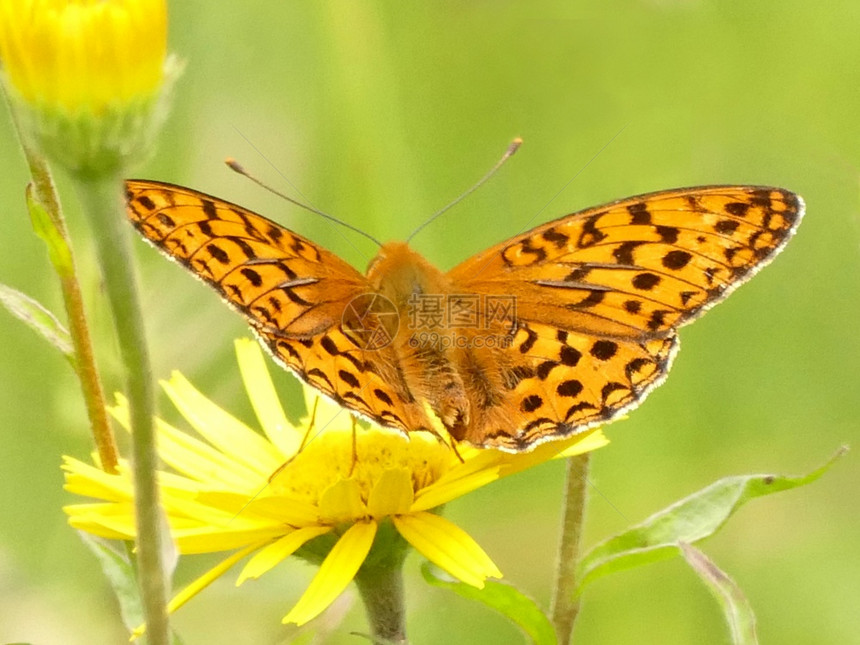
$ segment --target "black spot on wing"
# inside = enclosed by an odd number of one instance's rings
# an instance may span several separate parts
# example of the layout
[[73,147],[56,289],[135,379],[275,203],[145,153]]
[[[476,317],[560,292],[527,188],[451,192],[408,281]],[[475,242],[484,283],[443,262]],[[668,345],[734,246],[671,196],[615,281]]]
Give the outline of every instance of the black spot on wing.
[[552,370],[560,364],[555,361],[548,360],[539,364],[536,370],[536,374],[539,379],[543,381],[547,378]]
[[730,202],[724,206],[724,210],[728,213],[737,217],[745,217],[750,207],[749,203],[737,202]]
[[592,346],[590,351],[591,355],[599,360],[605,361],[611,359],[616,353],[618,349],[617,343],[607,340],[597,340]]
[[636,289],[648,291],[654,288],[661,280],[660,276],[653,273],[649,273],[640,273],[634,276],[631,282]]
[[583,226],[581,233],[577,242],[577,247],[582,248],[592,246],[600,242],[607,237],[606,233],[602,231],[596,226],[600,218],[599,214],[588,218]]
[[215,244],[211,243],[207,245],[206,249],[215,260],[224,265],[230,264],[230,258],[229,254]]
[[637,241],[627,241],[618,245],[618,247],[613,250],[613,256],[619,264],[629,266],[635,266],[634,250],[645,242]]
[[519,347],[519,351],[524,354],[529,352],[537,341],[538,339],[538,335],[534,330],[524,325],[521,328],[525,330],[527,334],[527,338],[521,343]]
[[571,379],[562,382],[556,387],[556,392],[559,396],[566,397],[576,397],[583,391],[583,385],[579,380]]
[[542,237],[547,241],[553,243],[557,249],[561,249],[567,244],[569,237],[565,234],[559,232],[553,228],[550,228],[542,233]]
[[341,369],[338,373],[339,378],[345,383],[349,386],[357,389],[360,385],[359,381],[355,375],[350,372],[346,370]]
[[160,223],[164,226],[172,229],[176,227],[175,221],[169,216],[166,213],[160,212],[156,214],[156,217]]
[[204,213],[209,219],[218,219],[217,209],[214,202],[208,199],[201,199],[201,206]]
[[245,267],[240,270],[241,274],[250,282],[252,286],[256,287],[260,287],[262,284],[262,278],[258,272],[250,268]]
[[662,263],[665,268],[672,270],[679,270],[685,267],[689,263],[692,258],[692,254],[686,251],[680,250],[672,250],[663,257]]
[[374,389],[374,396],[383,403],[389,406],[393,405],[393,401],[387,393],[382,390],[377,388],[378,389]]
[[[719,220],[714,227],[715,231],[721,234],[732,234],[736,231],[740,224],[740,222],[736,220],[732,219],[727,219],[725,220]],[[742,204],[743,206],[747,206],[746,204]]]
[[563,346],[560,351],[560,362],[566,366],[573,367],[577,365],[582,356],[580,352],[574,348],[569,346]]
[[[147,195],[141,195],[135,199],[136,201],[147,210],[150,211],[154,210],[156,206],[152,199]],[[128,195],[130,196],[133,194],[129,190]]]
[[679,232],[678,228],[670,226],[658,225],[654,227],[656,232],[661,238],[662,242],[669,244],[676,244],[678,240]]
[[525,413],[529,413],[533,412],[539,408],[543,405],[543,400],[540,396],[536,394],[532,394],[524,398],[521,403],[520,407],[521,411]]

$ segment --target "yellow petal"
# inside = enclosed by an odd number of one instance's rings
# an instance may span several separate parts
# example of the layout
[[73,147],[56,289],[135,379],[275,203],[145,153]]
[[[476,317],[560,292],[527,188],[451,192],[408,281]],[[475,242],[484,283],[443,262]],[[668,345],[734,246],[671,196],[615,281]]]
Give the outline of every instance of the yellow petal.
[[232,531],[203,526],[188,528],[175,528],[171,527],[171,535],[180,553],[187,555],[193,554],[221,552],[244,547],[251,544],[267,543],[284,535],[285,531],[284,527],[271,527],[252,530]]
[[259,497],[251,501],[247,507],[251,512],[294,526],[306,526],[319,523],[320,513],[317,507],[304,501],[287,496],[271,495],[273,496]]
[[352,521],[363,518],[367,515],[366,507],[362,501],[360,488],[354,480],[340,480],[328,487],[320,496],[319,504],[320,516],[324,522],[336,523]]
[[532,452],[510,455],[511,459],[504,461],[501,467],[500,476],[504,477],[521,471],[548,460],[581,454],[600,447],[608,443],[599,428],[595,428],[561,441],[553,441],[538,445]]
[[556,457],[569,457],[595,450],[609,444],[609,439],[605,436],[599,427],[592,433],[582,438],[581,440],[574,443],[557,455]]
[[474,453],[472,457],[462,462],[458,462],[442,474],[436,481],[434,485],[438,485],[442,486],[463,479],[468,479],[486,471],[497,471],[499,466],[505,459],[509,459],[512,455],[497,450],[489,449],[484,449]]
[[70,518],[68,523],[73,529],[87,533],[94,536],[112,540],[121,540],[125,541],[134,539],[134,532],[129,533],[116,531],[98,524],[91,522],[79,522],[78,520]]
[[225,491],[204,491],[196,495],[194,499],[200,503],[219,508],[229,512],[234,516],[239,516],[248,518],[270,520],[283,524],[298,527],[318,524],[319,514],[317,507],[303,501],[286,496],[258,496],[250,500],[246,494],[236,494]]
[[165,462],[178,471],[202,483],[232,490],[247,490],[258,486],[262,479],[261,473],[248,467],[231,456],[225,454],[158,419],[156,419],[159,454]]
[[200,393],[178,372],[173,372],[170,380],[160,382],[176,407],[188,421],[204,438],[226,454],[267,477],[283,462],[282,457],[273,445]]
[[196,501],[174,496],[162,496],[163,505],[169,516],[179,521],[190,520],[197,524],[204,524],[210,526],[215,530],[235,531],[254,530],[262,528],[270,528],[283,529],[284,525],[281,521],[261,517],[203,504]]
[[500,477],[505,477],[524,470],[549,460],[553,459],[564,449],[567,444],[563,441],[551,441],[539,445],[529,452],[525,453],[509,454],[500,464]]
[[442,478],[417,492],[415,502],[412,506],[412,511],[424,511],[435,508],[492,482],[500,477],[498,465],[493,467],[469,473],[462,477]]
[[[178,430],[160,419],[156,419],[158,453],[168,465],[203,483],[215,485],[220,484],[225,488],[245,490],[258,486],[262,474],[206,443]],[[128,401],[122,394],[116,394],[117,405],[109,407],[109,411],[125,430],[130,430]]]
[[367,508],[369,514],[377,519],[385,516],[405,513],[409,512],[414,498],[412,479],[410,471],[404,468],[392,468],[384,471],[374,485],[369,494]]
[[305,592],[289,613],[283,618],[282,622],[301,625],[311,620],[327,608],[348,585],[353,578],[366,557],[372,545],[378,525],[372,521],[356,523],[347,530],[328,554]]
[[132,504],[103,503],[105,504],[83,504],[66,506],[62,509],[67,513],[69,525],[73,528],[109,539],[120,539],[124,540],[133,539],[136,534]]
[[245,388],[253,408],[262,428],[268,437],[279,448],[285,460],[291,457],[298,451],[304,434],[288,422],[266,365],[259,343],[247,338],[235,340],[235,347],[239,366]]
[[268,571],[293,553],[309,540],[331,531],[333,527],[319,526],[312,526],[299,529],[292,532],[275,542],[265,547],[252,557],[243,569],[236,583],[237,586],[241,585],[245,580],[251,578],[255,579]]
[[400,534],[417,550],[429,560],[458,579],[477,588],[483,588],[486,577],[502,577],[501,573],[486,553],[467,533],[443,517],[430,513],[423,512],[414,514],[392,517],[393,521]]
[[133,491],[130,478],[107,473],[95,467],[68,456],[63,456],[64,463],[62,467],[66,472],[66,482],[64,487],[67,491],[77,494],[109,501],[127,501],[132,499]]

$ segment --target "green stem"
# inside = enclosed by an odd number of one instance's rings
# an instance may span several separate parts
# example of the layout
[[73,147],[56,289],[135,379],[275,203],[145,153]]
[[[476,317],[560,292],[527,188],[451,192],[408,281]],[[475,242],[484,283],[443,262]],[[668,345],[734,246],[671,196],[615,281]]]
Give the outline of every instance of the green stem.
[[409,549],[408,545],[391,522],[380,523],[372,549],[354,578],[365,608],[374,644],[407,644],[405,619],[406,615],[402,573],[402,568]]
[[387,566],[364,566],[354,578],[364,604],[374,643],[387,643],[406,644],[405,612],[402,567],[402,562]]
[[569,458],[567,462],[566,483],[563,512],[561,537],[559,547],[555,585],[551,611],[552,621],[555,627],[558,645],[566,645],[572,642],[574,625],[580,609],[580,601],[577,591],[576,568],[580,554],[587,495],[587,480],[590,452]]
[[[44,158],[26,141],[22,133],[19,138],[33,181],[33,188],[36,198],[48,214],[65,248],[65,262],[54,261],[54,265],[59,277],[64,303],[68,318],[69,330],[75,352],[75,368],[81,388],[94,440],[102,467],[106,472],[117,473],[118,451],[106,410],[104,394],[96,362],[74,258],[59,198],[48,166]],[[7,101],[14,123],[18,125],[16,115],[11,103]]]
[[33,179],[36,197],[45,208],[63,239],[68,250],[70,261],[67,270],[57,268],[72,341],[75,352],[75,368],[80,384],[94,440],[103,470],[109,473],[116,473],[119,459],[116,441],[109,422],[105,404],[105,400],[88,325],[81,290],[61,208],[50,173],[43,159],[34,157],[28,150],[27,155]]
[[137,560],[149,642],[153,645],[168,645],[168,625],[166,607],[166,583],[161,557],[160,511],[155,473],[157,465],[153,426],[154,402],[150,365],[146,346],[142,312],[131,256],[129,233],[122,196],[122,183],[118,176],[79,177],[79,193],[92,226],[108,299],[113,315],[121,357],[126,373],[132,435],[132,448],[134,471]]

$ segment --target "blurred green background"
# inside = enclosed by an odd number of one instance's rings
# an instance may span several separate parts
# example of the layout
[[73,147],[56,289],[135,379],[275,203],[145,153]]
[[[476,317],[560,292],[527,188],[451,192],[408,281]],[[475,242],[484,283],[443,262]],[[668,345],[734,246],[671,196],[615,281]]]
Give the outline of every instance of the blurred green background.
[[[613,443],[594,457],[586,541],[589,545],[722,476],[755,472],[806,473],[858,436],[860,353],[860,173],[860,2],[712,0],[441,2],[216,3],[187,0],[171,4],[171,46],[188,65],[176,89],[175,106],[153,157],[133,174],[187,185],[244,204],[316,240],[362,269],[375,250],[369,242],[286,204],[225,169],[221,160],[230,155],[274,185],[385,239],[400,238],[483,174],[516,135],[526,142],[497,178],[416,238],[414,247],[445,268],[537,222],[620,197],[663,188],[710,183],[774,184],[792,189],[807,199],[807,219],[783,256],[723,305],[682,333],[684,347],[667,382],[627,419],[606,429]],[[61,357],[24,326],[0,310],[0,641],[77,644],[125,642],[111,594],[87,548],[65,524],[60,456],[86,457],[92,449],[76,381]],[[754,501],[701,548],[743,587],[757,613],[763,644],[860,643],[860,478],[856,454],[851,454],[811,487]],[[209,290],[142,243],[135,242],[156,376],[178,367],[215,400],[249,419],[230,342],[246,328]],[[729,640],[715,602],[681,561],[670,561],[604,578],[588,589],[576,634],[582,644],[725,643]],[[539,467],[450,505],[447,514],[481,543],[510,580],[546,605],[550,594],[564,464]],[[294,561],[237,591],[230,574],[177,613],[175,624],[188,644],[286,643],[296,634],[279,623],[314,571]],[[0,121],[0,279],[62,312],[60,296],[42,244],[30,230],[22,198],[27,175],[6,115]],[[502,618],[420,581],[414,556],[407,563],[410,634],[414,643],[516,643],[522,639]],[[120,387],[115,348],[87,229],[68,181],[59,176],[109,392]],[[311,627],[332,643],[360,642],[348,632],[368,630],[352,591]],[[177,583],[185,583],[214,561],[201,556],[181,563]],[[288,397],[295,389],[288,374],[277,378]]]

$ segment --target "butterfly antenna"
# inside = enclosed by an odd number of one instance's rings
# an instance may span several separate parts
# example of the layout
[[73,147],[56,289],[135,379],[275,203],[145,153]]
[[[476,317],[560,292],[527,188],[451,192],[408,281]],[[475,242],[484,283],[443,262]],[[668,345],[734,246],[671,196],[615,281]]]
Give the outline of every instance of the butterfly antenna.
[[264,189],[301,208],[321,216],[326,219],[340,225],[361,235],[375,243],[376,245],[381,247],[382,243],[372,236],[364,231],[352,225],[309,205],[299,201],[271,187],[252,175],[241,166],[235,159],[227,158],[224,163],[232,170],[238,174],[247,178]]
[[432,215],[412,232],[407,239],[407,243],[413,239],[418,233],[440,216],[449,210],[463,200],[493,177],[501,167],[519,148],[523,141],[520,137],[516,137],[511,143],[503,155],[495,165],[475,184],[451,202]]

